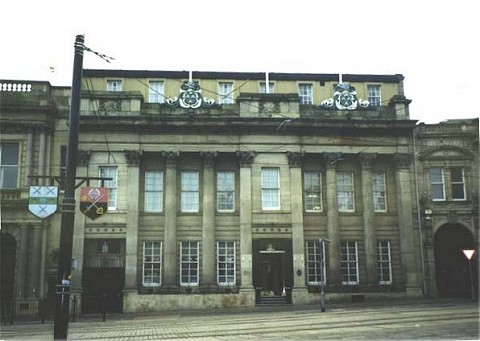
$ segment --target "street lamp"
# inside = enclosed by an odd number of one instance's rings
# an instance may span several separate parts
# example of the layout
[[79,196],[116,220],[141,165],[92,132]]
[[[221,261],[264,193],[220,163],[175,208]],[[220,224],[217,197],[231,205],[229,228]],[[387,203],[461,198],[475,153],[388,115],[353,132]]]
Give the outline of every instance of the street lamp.
[[472,301],[475,301],[475,295],[474,284],[473,279],[471,262],[475,254],[475,250],[473,249],[462,249],[463,254],[465,255],[468,261],[469,267],[470,286],[471,290],[471,297]]
[[322,246],[322,256],[320,262],[320,271],[322,271],[323,275],[323,279],[319,282],[321,283],[320,302],[321,312],[325,312],[326,308],[325,307],[325,298],[324,285],[326,277],[325,274],[324,270],[325,262],[325,243],[330,243],[330,240],[326,239],[321,239],[320,237],[319,241]]

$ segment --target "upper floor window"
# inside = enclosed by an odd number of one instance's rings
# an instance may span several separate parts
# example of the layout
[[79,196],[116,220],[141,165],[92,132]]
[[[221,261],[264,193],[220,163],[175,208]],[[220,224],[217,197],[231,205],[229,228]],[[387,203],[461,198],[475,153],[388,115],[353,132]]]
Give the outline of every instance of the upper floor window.
[[111,178],[113,180],[104,181],[104,187],[109,188],[108,209],[111,210],[116,210],[117,206],[117,168],[110,166],[103,166],[99,168],[99,177]]
[[354,177],[352,172],[337,172],[336,178],[337,198],[337,204],[339,212],[352,212],[355,210],[354,199]]
[[343,285],[357,285],[359,281],[358,262],[358,258],[357,241],[348,241],[346,242],[341,242],[340,246],[341,258],[341,276]]
[[279,168],[262,168],[261,173],[261,179],[262,209],[267,210],[276,210],[280,209],[280,193]]
[[274,93],[274,84],[273,82],[269,82],[268,85],[269,85],[268,90],[268,92],[267,91],[266,84],[268,83],[264,82],[260,82],[259,84],[260,88],[258,89],[260,89],[259,93],[270,93]]
[[321,182],[321,172],[304,172],[304,181],[305,211],[310,212],[317,212],[322,210]]
[[19,143],[2,143],[0,146],[0,188],[5,189],[12,189],[18,187],[18,171],[19,167],[18,163]]
[[149,84],[149,102],[152,103],[163,103],[164,101],[164,82],[162,81],[150,81]]
[[310,105],[313,104],[313,88],[312,84],[308,83],[300,83],[299,86],[299,90],[300,104],[306,105]]
[[219,104],[234,104],[233,91],[233,82],[219,82]]
[[118,91],[122,91],[122,81],[120,80],[107,80],[107,91],[111,91],[115,92]]
[[381,86],[379,85],[367,85],[368,99],[370,106],[381,106]]
[[163,212],[163,171],[145,171],[145,189],[144,208],[145,212]]
[[199,283],[199,242],[181,242],[180,249],[180,260],[181,258],[180,267],[180,284],[183,286],[197,286]]
[[181,171],[181,212],[199,212],[199,171]]
[[460,167],[451,167],[450,170],[450,178],[451,192],[452,200],[466,200],[465,181],[464,172],[464,168]]
[[235,285],[236,281],[235,266],[236,262],[235,257],[235,242],[231,241],[217,241],[217,282],[219,286],[224,286]]
[[322,243],[318,240],[313,241],[306,241],[307,267],[307,281],[309,285],[320,285],[321,283],[325,284],[325,256],[324,243]]
[[373,196],[374,212],[386,212],[386,195],[385,172],[373,172],[372,175],[373,192]]
[[148,287],[159,286],[161,285],[162,263],[162,242],[158,241],[143,241],[143,262],[142,281],[142,285]]
[[235,209],[235,173],[231,171],[218,171],[217,174],[217,210],[220,212],[233,212]]
[[442,167],[432,167],[434,168],[430,168],[429,172],[430,184],[430,194],[433,201],[440,201],[445,200],[445,196],[444,175],[444,171]]

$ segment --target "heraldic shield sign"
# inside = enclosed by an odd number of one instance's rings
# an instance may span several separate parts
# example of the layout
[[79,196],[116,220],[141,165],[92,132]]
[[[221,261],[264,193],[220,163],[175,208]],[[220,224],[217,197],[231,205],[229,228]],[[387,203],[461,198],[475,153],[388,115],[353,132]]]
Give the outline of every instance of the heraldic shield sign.
[[80,208],[81,212],[93,220],[103,215],[107,212],[108,206],[108,196],[109,192],[108,188],[98,187],[82,187],[80,193]]
[[30,186],[29,191],[29,202],[28,207],[30,212],[37,217],[43,219],[55,213],[57,209],[58,205],[58,186]]

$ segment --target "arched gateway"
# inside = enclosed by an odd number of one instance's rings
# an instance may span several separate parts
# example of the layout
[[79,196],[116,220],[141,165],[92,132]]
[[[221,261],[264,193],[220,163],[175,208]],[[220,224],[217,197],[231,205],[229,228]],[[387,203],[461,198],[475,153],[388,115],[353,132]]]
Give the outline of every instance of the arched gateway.
[[[435,248],[436,279],[438,291],[440,297],[463,297],[468,298],[471,294],[470,287],[469,266],[468,261],[462,251],[464,249],[475,249],[475,243],[471,232],[464,226],[460,224],[445,224],[439,228],[435,234],[434,244]],[[475,292],[478,292],[478,254],[472,261],[472,274],[474,281]]]

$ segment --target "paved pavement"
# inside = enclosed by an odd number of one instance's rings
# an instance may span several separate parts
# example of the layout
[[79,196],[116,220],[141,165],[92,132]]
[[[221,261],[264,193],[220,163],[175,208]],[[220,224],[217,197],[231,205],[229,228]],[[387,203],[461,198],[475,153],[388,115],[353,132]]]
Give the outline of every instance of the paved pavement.
[[[414,340],[418,339],[433,340],[479,340],[479,303],[465,300],[418,300],[416,301],[349,303],[327,305],[327,311],[322,314],[316,306],[261,307],[241,310],[236,309],[224,310],[163,312],[152,314],[125,314],[107,315],[107,319],[104,323],[100,316],[85,316],[69,324],[68,340],[100,340],[104,341],[139,340],[219,340],[227,341],[240,340],[362,340],[368,339],[379,340]],[[44,325],[38,321],[18,323],[1,326],[0,340],[53,340],[53,321],[47,321]]]

